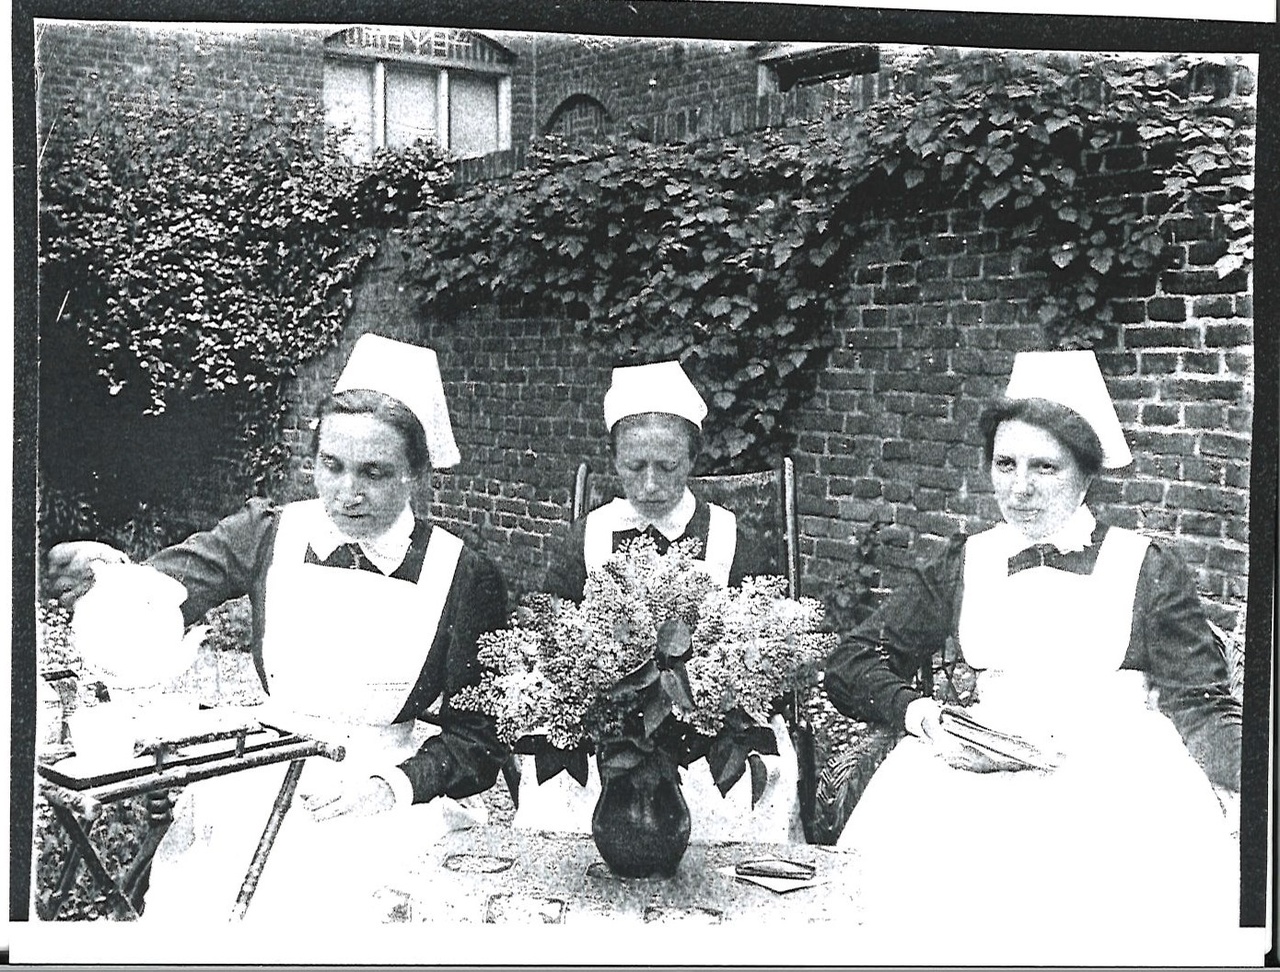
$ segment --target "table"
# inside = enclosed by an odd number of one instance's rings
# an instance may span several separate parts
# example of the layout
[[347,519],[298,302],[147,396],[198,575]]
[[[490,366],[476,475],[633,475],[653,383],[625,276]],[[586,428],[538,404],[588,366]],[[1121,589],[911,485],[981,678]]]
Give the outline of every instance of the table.
[[[137,919],[153,856],[171,820],[168,790],[206,779],[286,761],[291,764],[272,806],[231,914],[235,919],[244,917],[280,826],[292,802],[305,759],[316,755],[340,761],[345,756],[344,748],[261,723],[241,713],[206,710],[184,720],[182,727],[159,728],[157,732],[135,741],[132,754],[109,760],[77,757],[36,763],[42,792],[73,845],[50,903],[51,916],[56,917],[72,888],[81,863],[87,867],[96,886],[106,895],[117,918]],[[108,873],[90,838],[90,830],[105,804],[143,794],[147,797],[149,829],[128,872],[119,883]]]
[[[422,922],[583,924],[595,921],[624,922],[691,921],[695,923],[833,921],[851,925],[860,921],[856,855],[829,847],[805,844],[691,843],[674,878],[630,879],[614,876],[602,862],[590,836],[519,830],[493,825],[452,832],[413,865],[411,872],[385,890],[386,922]],[[779,858],[815,865],[815,884],[781,893],[733,877],[734,864],[765,858]]]

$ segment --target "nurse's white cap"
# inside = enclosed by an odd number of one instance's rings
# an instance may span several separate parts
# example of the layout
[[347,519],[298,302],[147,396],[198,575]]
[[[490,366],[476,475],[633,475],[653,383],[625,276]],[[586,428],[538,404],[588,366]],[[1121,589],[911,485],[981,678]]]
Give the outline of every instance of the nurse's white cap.
[[1091,350],[1065,350],[1061,351],[1021,352],[1016,355],[1005,397],[1011,399],[1043,399],[1065,406],[1080,415],[1090,426],[1098,437],[1103,453],[1102,465],[1106,468],[1120,468],[1128,465],[1133,459],[1095,356]]
[[700,428],[707,413],[707,405],[676,360],[643,365],[613,368],[611,385],[604,398],[604,415],[607,428],[611,430],[618,421],[628,416],[647,413],[666,413],[684,418]]
[[361,389],[377,391],[397,399],[411,410],[423,426],[432,467],[440,469],[450,468],[461,460],[453,434],[436,353],[432,349],[372,334],[364,334],[357,340],[346,366],[335,384],[334,392]]

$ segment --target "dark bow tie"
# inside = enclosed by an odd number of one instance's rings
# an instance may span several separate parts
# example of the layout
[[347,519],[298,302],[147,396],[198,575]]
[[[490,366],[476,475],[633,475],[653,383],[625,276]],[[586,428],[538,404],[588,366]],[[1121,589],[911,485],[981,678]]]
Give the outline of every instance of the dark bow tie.
[[379,573],[383,573],[367,556],[357,543],[349,542],[338,545],[325,559],[320,559],[309,544],[305,556],[305,562],[330,567],[368,570]]
[[657,554],[665,555],[672,542],[653,525],[649,525],[643,530],[633,528],[613,533],[613,547],[615,551],[623,544],[631,541],[641,536],[648,536],[653,540]]
[[1023,549],[1008,559],[1008,576],[1023,570],[1044,566],[1079,574],[1090,574],[1096,561],[1096,548],[1087,547],[1081,550],[1064,553],[1060,551],[1052,544],[1042,543]]

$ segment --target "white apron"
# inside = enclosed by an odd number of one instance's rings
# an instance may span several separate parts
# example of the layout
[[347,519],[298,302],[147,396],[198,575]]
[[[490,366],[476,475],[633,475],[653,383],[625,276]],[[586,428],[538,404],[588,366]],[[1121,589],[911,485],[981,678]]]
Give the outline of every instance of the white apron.
[[[613,535],[631,527],[631,506],[624,498],[616,498],[609,503],[592,511],[588,515],[584,532],[584,561],[588,571],[601,567],[613,553]],[[709,503],[708,537],[702,559],[696,561],[696,566],[707,573],[720,587],[727,587],[736,549],[737,536],[735,515],[731,511]]]
[[[681,770],[682,792],[691,813],[691,840],[785,842],[804,840],[799,807],[798,762],[787,726],[780,715],[770,721],[779,754],[760,756],[766,768],[766,786],[760,800],[752,807],[750,769],[725,795],[720,794],[704,757]],[[518,807],[512,825],[519,828],[557,832],[590,833],[592,815],[600,793],[600,780],[595,758],[590,760],[587,784],[582,786],[565,771],[539,786],[533,756],[522,756]],[[710,521],[704,561],[698,563],[721,587],[727,587],[736,548],[736,519],[732,512],[710,503]],[[588,570],[600,567],[613,552],[612,538],[628,508],[624,500],[617,499],[589,514],[584,539],[584,558]]]
[[1167,717],[1148,707],[1143,673],[1119,669],[1128,646],[1137,578],[1149,541],[1130,531],[1110,528],[1090,576],[1040,566],[1007,576],[1007,559],[1024,541],[1003,525],[969,539],[965,547],[964,592],[958,635],[965,662],[979,670],[974,718],[1054,747],[1065,756],[1054,772],[978,773],[951,768],[920,739],[905,737],[875,773],[838,843],[859,853],[867,924],[919,933],[931,922],[971,940],[1018,931],[1039,934],[1149,933],[1159,928],[1182,934],[1219,934],[1234,923],[1238,897],[1238,861],[1223,813],[1207,779]]
[[[317,823],[302,802],[302,794],[331,792],[342,783],[390,771],[416,751],[423,735],[415,735],[413,721],[393,724],[417,678],[434,637],[462,547],[461,540],[434,526],[417,584],[363,570],[335,568],[303,562],[308,542],[325,514],[318,500],[288,505],[281,512],[272,564],[267,573],[263,658],[270,696],[266,707],[281,725],[346,746],[343,762],[314,757],[305,761],[295,798],[279,832],[246,915],[246,921],[381,921],[374,893],[452,827],[474,822],[477,814],[445,797],[364,817],[352,815]],[[218,922],[228,919],[288,764],[284,763],[200,782],[185,789],[175,808],[174,821],[157,852],[143,920]]]

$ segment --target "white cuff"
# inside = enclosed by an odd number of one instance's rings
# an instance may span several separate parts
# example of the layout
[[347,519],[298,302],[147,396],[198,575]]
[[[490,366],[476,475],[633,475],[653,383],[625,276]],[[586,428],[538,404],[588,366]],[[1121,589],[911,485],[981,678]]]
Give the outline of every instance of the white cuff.
[[394,767],[384,772],[373,774],[375,778],[385,781],[391,788],[394,795],[394,807],[399,808],[411,805],[413,800],[413,791],[411,779],[399,767]]
[[937,704],[933,699],[926,697],[921,697],[910,702],[904,711],[904,721],[907,732],[914,736],[924,737],[923,726],[923,721],[927,712],[936,710]]

